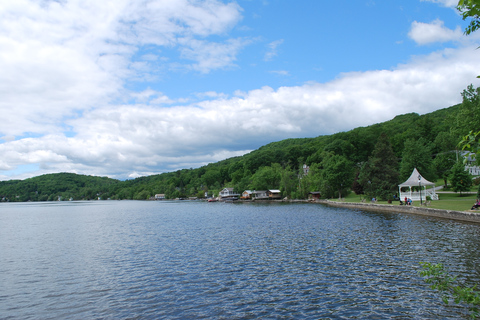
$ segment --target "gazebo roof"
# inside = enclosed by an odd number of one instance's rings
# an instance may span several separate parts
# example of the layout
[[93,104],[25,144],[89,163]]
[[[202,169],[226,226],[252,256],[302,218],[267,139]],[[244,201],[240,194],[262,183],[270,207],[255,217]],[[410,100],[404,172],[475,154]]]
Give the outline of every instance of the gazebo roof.
[[[399,187],[412,186],[418,186],[420,182],[420,184],[425,186],[426,185],[434,185],[436,184],[427,180],[422,176],[421,175],[415,167],[410,177],[403,183],[399,185]],[[419,178],[420,176],[420,180]]]

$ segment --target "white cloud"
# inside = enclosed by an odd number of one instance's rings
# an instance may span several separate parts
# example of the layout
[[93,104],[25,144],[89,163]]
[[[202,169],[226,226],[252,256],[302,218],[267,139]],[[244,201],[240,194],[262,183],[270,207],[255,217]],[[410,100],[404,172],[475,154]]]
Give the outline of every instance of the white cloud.
[[203,99],[213,99],[211,98],[220,99],[225,99],[229,96],[227,94],[215,92],[216,91],[207,91],[209,92],[197,93],[196,95],[198,98]]
[[437,19],[430,23],[426,23],[414,21],[409,32],[408,36],[418,44],[423,45],[438,42],[460,41],[463,36],[463,32],[459,26],[454,31],[444,26],[444,22]]
[[141,92],[136,93],[136,92],[131,93],[131,95],[135,100],[136,102],[141,103],[146,103],[154,105],[159,104],[170,104],[174,102],[173,100],[172,100],[162,93],[149,88]]
[[455,8],[458,4],[458,0],[421,0],[421,1],[437,3],[442,5],[446,7],[451,7]]
[[278,55],[278,51],[277,49],[284,41],[283,39],[279,39],[268,44],[267,46],[269,50],[265,55],[264,58],[265,61],[271,61],[274,57]]
[[[157,86],[136,92],[124,84],[131,79],[142,81],[153,78],[175,66],[183,71],[194,71],[206,74],[217,69],[236,68],[237,54],[254,39],[230,38],[225,34],[241,20],[241,10],[235,2],[171,0],[160,1],[140,0],[95,1],[91,0],[50,1],[17,0],[1,3],[0,8],[0,110],[3,116],[0,131],[0,179],[23,178],[44,173],[65,171],[123,178],[193,167],[240,155],[271,141],[293,137],[310,137],[332,133],[391,119],[396,115],[409,112],[425,113],[460,102],[460,93],[480,72],[480,56],[473,46],[455,50],[449,49],[415,59],[394,69],[343,74],[335,80],[325,84],[313,82],[298,86],[274,89],[268,86],[246,92],[236,91],[233,97],[221,92],[208,91],[197,94],[198,103],[190,102],[188,97],[172,99]],[[440,20],[428,24],[415,22],[409,35],[419,44],[457,40],[461,31],[447,29]],[[269,43],[265,61],[274,58],[283,39]],[[164,55],[167,50],[178,52],[181,59],[173,61]],[[280,70],[272,72],[288,76],[287,71]],[[140,52],[143,46],[149,46],[150,52]],[[19,173],[24,166],[34,171]]]
[[[228,99],[221,95],[216,99],[181,107],[158,108],[142,104],[106,106],[85,111],[83,116],[67,122],[78,135],[70,138],[60,135],[49,135],[38,138],[28,138],[0,144],[0,152],[3,156],[0,169],[7,170],[22,165],[38,163],[42,164],[39,173],[65,171],[111,176],[121,178],[199,166],[233,156],[240,155],[271,141],[291,137],[302,137],[333,133],[388,120],[399,114],[414,112],[423,114],[461,102],[460,92],[476,77],[480,68],[480,56],[473,46],[459,50],[448,49],[423,57],[418,57],[408,63],[391,70],[346,73],[334,81],[323,84],[314,82],[294,87],[282,87],[276,90],[266,86]],[[160,93],[148,90],[140,94],[147,98]],[[218,93],[205,93],[213,97]]]
[[[126,95],[124,84],[126,80],[146,80],[153,79],[151,62],[167,63],[153,54],[141,56],[142,61],[130,60],[141,46],[148,45],[173,47],[181,51],[183,56],[196,62],[191,69],[206,73],[213,69],[234,65],[235,56],[243,45],[247,44],[246,40],[228,39],[221,43],[208,42],[207,35],[223,35],[241,19],[240,7],[234,2],[226,4],[216,0],[200,1],[175,0],[159,1],[142,0],[138,1],[121,0],[115,1],[75,0],[58,2],[50,1],[17,0],[3,2],[0,6],[0,74],[0,110],[3,116],[0,134],[18,136],[28,132],[43,134],[62,131],[61,123],[65,118],[74,117],[92,108],[107,104]],[[162,96],[152,103],[171,103],[169,99]]]
[[283,76],[288,76],[289,74],[289,72],[285,70],[276,70],[272,71],[269,71],[272,73]]
[[213,43],[200,40],[186,39],[180,39],[179,42],[184,45],[181,50],[182,58],[196,61],[196,63],[190,66],[194,70],[204,73],[209,73],[211,70],[220,69],[227,67],[236,67],[234,62],[239,51],[250,42],[249,40],[239,39],[230,39],[223,43]]

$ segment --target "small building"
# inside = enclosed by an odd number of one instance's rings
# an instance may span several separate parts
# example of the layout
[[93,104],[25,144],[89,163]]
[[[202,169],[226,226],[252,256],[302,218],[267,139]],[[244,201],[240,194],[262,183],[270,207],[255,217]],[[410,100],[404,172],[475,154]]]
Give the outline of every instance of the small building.
[[[432,200],[438,200],[438,196],[435,192],[435,183],[429,181],[422,177],[415,167],[410,177],[403,183],[399,185],[399,194],[402,201],[406,198],[408,198],[414,201],[418,201],[420,200],[425,201],[428,195]],[[427,189],[427,186],[431,188]]]
[[305,163],[303,166],[303,173],[304,175],[308,175],[309,173],[310,168]]
[[[465,166],[465,170],[475,177],[480,175],[480,166],[477,165],[476,158],[476,154],[465,151],[461,151],[460,154],[464,159]],[[458,160],[458,156],[457,154],[457,158]]]
[[245,190],[242,194],[241,199],[246,199],[244,200],[252,199],[254,196],[253,191],[249,190]]
[[268,200],[269,198],[267,192],[269,191],[265,190],[263,190],[257,191],[259,190],[254,190],[252,193],[253,198],[257,200]]
[[224,188],[221,192],[220,190],[219,197],[220,199],[224,200],[228,199],[229,200],[236,200],[241,195],[237,193],[235,193],[233,188]]
[[479,176],[480,174],[480,167],[476,165],[476,155],[472,153],[464,152],[462,152],[462,156],[464,157],[465,161],[465,170],[471,174],[473,176]]
[[317,191],[313,192],[309,192],[309,200],[319,200],[320,198],[321,193]]
[[270,200],[282,199],[281,198],[281,191],[276,189],[270,189],[272,190],[267,190],[267,195]]
[[264,190],[256,191],[258,190],[252,190],[254,191],[249,190],[245,190],[242,194],[241,198],[243,199],[262,200],[269,200],[268,191]]
[[155,194],[154,199],[157,200],[164,200],[165,198],[165,194]]
[[478,166],[470,165],[466,165],[465,168],[465,170],[469,172],[472,176],[480,176],[480,167]]

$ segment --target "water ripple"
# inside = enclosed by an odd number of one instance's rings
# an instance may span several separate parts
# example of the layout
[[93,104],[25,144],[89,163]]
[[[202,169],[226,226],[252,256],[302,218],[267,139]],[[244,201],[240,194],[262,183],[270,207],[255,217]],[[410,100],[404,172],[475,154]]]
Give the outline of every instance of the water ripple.
[[196,202],[159,202],[108,201],[49,204],[8,204],[0,206],[0,284],[0,319],[213,319],[254,319],[263,318],[296,319],[408,319],[468,318],[464,308],[442,305],[438,295],[427,287],[417,274],[419,261],[441,262],[449,266],[465,280],[473,284],[479,281],[480,230],[478,225],[391,213],[376,213],[306,204],[284,205],[262,204],[211,204]]

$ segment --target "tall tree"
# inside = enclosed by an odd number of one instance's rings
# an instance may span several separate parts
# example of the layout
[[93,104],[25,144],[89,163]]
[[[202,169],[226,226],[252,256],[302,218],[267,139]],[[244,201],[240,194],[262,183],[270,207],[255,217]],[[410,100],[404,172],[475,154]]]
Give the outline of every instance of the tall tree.
[[457,162],[452,169],[451,178],[451,183],[453,191],[461,193],[469,190],[472,185],[472,176],[466,171],[464,166],[461,162]]
[[456,161],[456,153],[452,151],[453,152],[446,152],[438,154],[436,156],[433,162],[436,170],[437,175],[443,179],[444,181],[444,187],[447,187],[447,181],[450,177],[452,168]]
[[267,166],[259,168],[255,173],[252,178],[251,189],[262,190],[275,189],[279,188],[281,179],[281,173],[282,169],[279,163],[273,163],[272,166]]
[[462,102],[458,111],[455,125],[455,132],[458,134],[463,136],[467,134],[471,131],[480,131],[480,88],[474,88],[473,85],[469,85],[462,93]]
[[471,157],[477,160],[479,164],[479,157],[475,157],[480,150],[480,87],[475,89],[470,85],[462,92],[463,100],[457,116],[456,127],[455,132],[463,136],[459,144],[462,149],[471,153]]
[[404,150],[402,156],[402,160],[400,164],[400,177],[403,181],[409,178],[414,168],[417,168],[421,175],[428,180],[433,181],[436,179],[436,174],[431,153],[431,147],[427,145],[426,141],[422,138],[418,139],[419,140],[409,139],[404,143]]
[[292,198],[292,193],[297,189],[299,181],[299,177],[297,173],[288,166],[281,171],[280,189],[282,193],[282,195],[287,197]]
[[450,131],[441,131],[443,132],[439,132],[434,141],[434,150],[433,150],[435,153],[450,152],[453,150],[457,149],[458,140],[458,136],[453,133]]
[[346,190],[350,187],[353,181],[354,168],[354,164],[344,156],[332,153],[328,153],[322,162],[323,169],[321,172],[321,184],[320,189],[322,196],[330,198],[337,194],[339,198],[346,194]]
[[367,162],[363,165],[359,176],[359,180],[363,187],[365,194],[370,197],[376,197],[385,200],[390,199],[397,189],[399,181],[398,162],[391,145],[389,139],[385,133],[382,133],[379,138],[372,153]]

